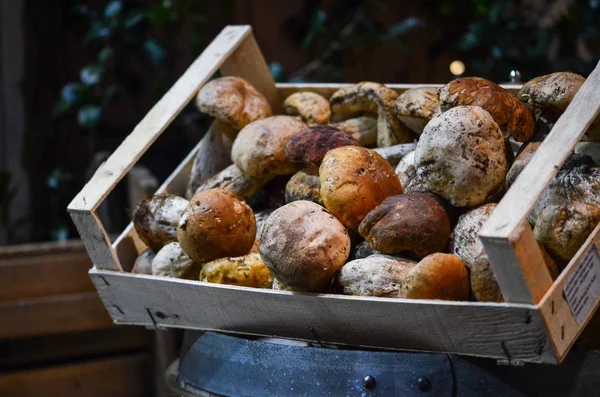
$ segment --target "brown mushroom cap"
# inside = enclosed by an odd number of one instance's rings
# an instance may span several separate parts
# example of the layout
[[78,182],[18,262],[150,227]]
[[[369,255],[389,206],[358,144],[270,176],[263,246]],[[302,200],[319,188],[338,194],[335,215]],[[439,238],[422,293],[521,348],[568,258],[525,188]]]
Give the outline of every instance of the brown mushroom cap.
[[459,207],[473,207],[483,203],[503,187],[508,166],[505,151],[505,139],[490,114],[480,107],[474,106],[457,106],[432,119],[425,128],[417,144],[415,155],[415,163],[417,178],[411,182],[411,186],[418,183],[421,187],[447,200],[453,205]]
[[440,113],[439,99],[438,94],[438,89],[434,87],[419,87],[406,90],[400,95],[395,102],[393,110],[395,114],[402,122],[414,132],[420,136],[426,124],[434,117]]
[[393,112],[393,107],[398,95],[395,91],[381,84],[372,82],[362,82],[355,85],[343,88],[335,92],[330,98],[332,117],[333,121],[341,121],[364,113],[377,114],[378,118],[378,129],[377,142],[379,147],[390,146],[395,144],[412,142],[414,138],[414,134],[396,118]]
[[161,249],[152,260],[152,274],[158,276],[187,279],[197,279],[201,265],[190,258],[182,249],[182,248],[178,242],[172,242],[161,248]]
[[541,212],[537,218],[534,229],[534,235],[559,262],[559,265],[564,266],[572,259],[594,229],[600,221],[600,207],[579,202],[572,202],[564,206],[553,205],[549,205]]
[[204,85],[197,95],[196,100],[196,105],[200,112],[205,113],[226,123],[238,130],[242,129],[248,124],[260,119],[268,117],[272,115],[271,107],[265,97],[244,79],[237,77],[222,77],[211,81]]
[[285,113],[292,116],[299,115],[308,126],[313,126],[326,124],[329,122],[330,112],[330,106],[327,99],[318,94],[312,92],[305,91],[301,92],[297,92],[287,97],[284,102]]
[[337,128],[330,126],[317,126],[305,128],[292,137],[288,142],[285,149],[285,157],[287,161],[308,164],[320,165],[326,153],[331,150],[337,147],[353,145],[358,147],[358,142],[353,138],[345,134]]
[[416,266],[416,262],[405,260],[398,260],[384,256],[378,255],[373,255],[366,258],[353,260],[345,264],[340,270],[336,276],[336,283],[343,288],[343,293],[349,295],[391,297],[397,297],[398,293],[401,288],[404,279],[412,268]]
[[243,256],[250,251],[255,241],[256,225],[253,211],[246,203],[230,192],[220,189],[212,189],[199,193],[193,197],[181,218],[178,229],[178,240],[186,254],[196,262],[201,263],[224,257]]
[[308,201],[296,201],[275,210],[267,220],[260,238],[261,242],[260,253],[263,260],[273,273],[276,279],[289,287],[305,290],[318,291],[331,282],[334,275],[344,264],[350,254],[350,239],[343,225],[323,207]]
[[270,271],[263,262],[258,253],[251,253],[245,256],[221,258],[204,264],[203,265],[199,275],[199,280],[212,283],[232,285],[259,288],[272,288],[273,277]]
[[421,193],[409,193],[386,198],[381,204],[368,213],[359,226],[359,232],[374,250],[387,254],[397,253],[403,251],[411,251],[421,258],[433,253],[443,251],[447,246],[451,230],[449,218],[441,204],[431,194]]
[[254,178],[245,173],[234,164],[232,164],[210,178],[200,185],[196,190],[194,194],[195,195],[201,192],[212,189],[223,189],[231,192],[248,202],[254,198],[257,192],[265,186],[272,178],[272,176]]
[[377,118],[369,116],[361,116],[352,118],[339,122],[331,124],[330,125],[343,131],[347,135],[352,137],[358,142],[360,146],[368,147],[377,143]]
[[233,144],[232,151],[232,161],[243,171],[250,176],[256,178],[271,175],[282,175],[291,174],[297,171],[299,166],[285,159],[285,149],[288,142],[292,137],[306,127],[304,123],[290,116],[273,116],[252,123],[243,128],[239,133]]
[[431,299],[465,301],[469,299],[469,281],[466,268],[457,256],[452,254],[435,253],[424,258],[414,267],[409,271],[408,275],[404,278],[402,286],[398,295],[399,298],[416,299]]
[[449,245],[450,251],[454,253],[463,263],[467,268],[471,268],[479,256],[484,253],[484,248],[478,236],[480,230],[487,221],[496,207],[497,203],[489,203],[473,209],[460,216],[456,225],[452,233]]
[[585,78],[578,74],[567,72],[558,72],[537,77],[524,84],[518,94],[518,98],[533,108],[547,108],[561,113],[566,109],[581,86],[585,82]]
[[177,240],[177,228],[182,214],[189,203],[186,199],[176,196],[168,194],[160,194],[148,198],[142,199],[133,214],[133,223],[137,233],[146,246],[157,253],[164,245]]
[[285,198],[286,204],[296,201],[304,200],[313,202],[320,205],[324,205],[320,195],[321,186],[319,176],[319,171],[318,167],[312,165],[299,171],[291,177],[286,185],[285,192]]
[[531,110],[510,93],[498,85],[488,80],[476,77],[465,77],[456,79],[442,87],[439,92],[440,107],[443,112],[451,108],[462,105],[479,106],[489,112],[506,137],[512,137],[515,141],[526,142],[532,138],[535,128],[535,118]]
[[392,167],[380,155],[373,151],[365,148],[354,146],[344,146],[329,151],[325,156],[319,170],[321,185],[321,197],[326,207],[330,211],[348,228],[357,231],[360,223],[371,210],[380,204],[388,197],[402,193],[402,187],[399,180]]

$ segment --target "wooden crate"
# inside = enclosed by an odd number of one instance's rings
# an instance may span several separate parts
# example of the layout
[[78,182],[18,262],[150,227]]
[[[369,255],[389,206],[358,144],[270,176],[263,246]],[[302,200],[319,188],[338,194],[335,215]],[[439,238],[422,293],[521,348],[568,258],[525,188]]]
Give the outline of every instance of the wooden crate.
[[[296,91],[309,89],[327,97],[343,84],[274,84],[249,26],[227,26],[136,127],[70,204],[69,210],[95,266],[89,274],[115,323],[158,327],[174,327],[282,337],[368,347],[453,353],[495,358],[512,364],[524,362],[560,363],[592,315],[599,302],[597,294],[589,297],[590,305],[577,323],[562,292],[569,281],[593,265],[598,266],[596,246],[600,238],[598,226],[558,279],[553,283],[544,264],[526,215],[592,121],[600,107],[600,67],[593,72],[532,160],[505,196],[480,234],[507,303],[454,302],[430,300],[412,300],[301,293],[228,286],[127,273],[134,259],[145,248],[131,224],[112,245],[96,213],[99,205],[146,150],[216,71],[245,78],[267,97],[274,109],[281,109],[282,98]],[[157,191],[183,194],[197,146]],[[400,92],[415,85],[387,85]],[[207,133],[218,133],[220,126],[215,122]],[[505,86],[514,91],[519,86]]]

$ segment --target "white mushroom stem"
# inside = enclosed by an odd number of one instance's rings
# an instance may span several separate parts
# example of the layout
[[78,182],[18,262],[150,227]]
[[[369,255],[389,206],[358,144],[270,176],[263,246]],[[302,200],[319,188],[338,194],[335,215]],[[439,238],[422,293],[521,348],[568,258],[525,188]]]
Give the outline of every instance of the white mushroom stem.
[[231,158],[231,150],[233,142],[238,131],[234,129],[227,124],[219,120],[215,120],[210,128],[201,140],[200,146],[196,155],[193,163],[186,193],[186,197],[190,199],[199,187],[208,179],[232,163]]
[[195,191],[194,195],[207,190],[217,188],[230,191],[247,201],[253,197],[272,177],[264,178],[253,178],[249,176],[236,166],[233,163],[200,185]]
[[396,167],[402,158],[408,154],[416,149],[416,143],[409,143],[405,144],[400,144],[392,146],[372,149],[379,154],[394,167]]
[[331,124],[331,125],[340,129],[346,134],[356,139],[361,146],[367,146],[374,145],[377,141],[377,119],[369,116],[362,116],[353,118],[340,122]]

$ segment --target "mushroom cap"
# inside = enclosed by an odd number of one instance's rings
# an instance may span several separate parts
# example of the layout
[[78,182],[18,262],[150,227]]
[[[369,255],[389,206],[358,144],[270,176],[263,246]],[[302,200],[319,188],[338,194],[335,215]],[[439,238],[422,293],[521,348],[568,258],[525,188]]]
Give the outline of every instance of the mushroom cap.
[[440,253],[434,253],[422,259],[417,265],[412,268],[404,279],[398,295],[399,298],[416,299],[431,299],[465,301],[469,299],[469,282],[467,269],[456,255]]
[[321,196],[326,208],[330,211],[348,228],[357,231],[360,223],[371,210],[380,204],[388,197],[402,193],[402,187],[398,178],[393,169],[386,160],[372,150],[355,146],[343,146],[327,152],[319,170],[321,185]]
[[547,108],[561,113],[566,109],[581,86],[585,82],[585,78],[581,75],[569,72],[558,72],[537,77],[524,84],[518,94],[518,98],[533,108]]
[[412,180],[416,177],[415,158],[415,151],[412,151],[401,159],[395,171],[399,178],[402,186],[406,188]]
[[139,255],[134,264],[131,273],[135,273],[142,274],[152,275],[152,262],[156,254],[153,250],[147,249]]
[[289,140],[307,126],[303,122],[290,116],[273,116],[250,123],[240,131],[233,144],[232,151],[232,161],[243,171],[250,176],[256,178],[271,175],[284,175],[291,174],[297,171],[300,166],[285,159],[285,149]]
[[566,265],[574,256],[600,221],[600,207],[575,201],[562,206],[556,205],[550,205],[544,208],[537,218],[534,229],[534,235],[559,262],[562,266]]
[[178,240],[186,254],[196,262],[201,263],[224,257],[243,256],[250,251],[255,241],[256,225],[252,209],[243,201],[232,193],[221,189],[212,189],[198,193],[192,198],[181,218],[178,229]]
[[249,83],[244,79],[237,77],[222,77],[213,80],[204,85],[198,93],[196,97],[196,105],[200,112],[205,113],[230,125],[234,128],[240,130],[250,123],[271,116],[272,112],[271,108],[266,98]]
[[416,147],[415,162],[417,177],[423,188],[447,200],[453,205],[459,207],[473,207],[483,203],[503,186],[508,167],[505,151],[505,139],[490,114],[480,107],[474,106],[457,106],[432,119],[425,128]]
[[412,268],[416,266],[416,262],[405,260],[398,260],[384,256],[378,255],[373,255],[366,258],[353,260],[345,264],[340,270],[336,276],[336,283],[340,285],[343,289],[343,293],[349,295],[391,297],[396,297],[402,285],[404,279]]
[[532,139],[535,129],[535,117],[530,109],[509,92],[498,85],[488,80],[476,77],[457,78],[440,88],[439,94],[440,106],[443,112],[451,108],[462,105],[479,106],[489,112],[506,137],[511,137],[517,141],[524,142]]
[[364,113],[378,114],[378,130],[377,141],[379,147],[386,146],[390,146],[395,144],[412,142],[414,137],[413,133],[397,119],[393,113],[393,107],[398,95],[395,91],[381,84],[373,82],[362,82],[355,85],[342,88],[334,93],[330,98],[332,117],[332,121],[340,121],[360,115]]
[[393,109],[395,114],[402,122],[414,132],[420,136],[426,124],[434,117],[440,113],[440,109],[438,93],[438,89],[434,87],[419,87],[406,90],[400,95],[395,102]]
[[304,200],[313,202],[320,205],[324,205],[320,195],[321,184],[319,177],[319,171],[318,167],[312,165],[299,171],[290,178],[286,185],[285,192],[285,198],[286,204],[296,201]]
[[197,279],[201,265],[198,263],[193,261],[182,249],[182,248],[178,242],[173,242],[166,245],[157,253],[152,262],[152,275],[159,276],[187,279]]
[[207,180],[198,187],[195,192],[194,195],[206,190],[215,189],[223,189],[231,192],[248,202],[250,202],[255,196],[257,192],[261,189],[271,180],[271,176],[253,178],[240,169],[235,164],[231,164]]
[[133,223],[137,233],[146,246],[157,253],[164,245],[177,240],[177,228],[182,214],[190,201],[174,195],[166,194],[159,194],[141,200],[133,214]]
[[272,288],[273,277],[270,271],[266,266],[258,253],[251,253],[244,256],[222,258],[203,264],[199,276],[199,280],[212,283],[232,285],[259,288]]
[[484,253],[484,248],[478,236],[480,230],[487,221],[496,207],[497,203],[489,203],[473,209],[460,216],[450,238],[449,248],[462,262],[467,268],[471,268],[479,256]]
[[373,145],[377,143],[377,118],[370,116],[360,116],[358,117],[352,118],[339,122],[331,124],[330,125],[343,131],[347,135],[355,139],[359,144],[361,146],[365,147]]
[[374,250],[387,254],[397,253],[403,251],[411,251],[421,258],[433,253],[443,251],[447,246],[451,230],[450,221],[443,207],[432,195],[425,193],[409,193],[386,198],[381,204],[368,213],[359,226],[359,232]]
[[339,129],[332,126],[317,126],[305,128],[292,137],[288,142],[285,149],[285,157],[287,161],[309,164],[320,165],[326,153],[331,150],[337,147],[353,145],[358,147],[358,142],[353,138],[345,134]]
[[505,183],[505,188],[508,190],[525,167],[530,161],[539,147],[542,142],[536,141],[537,142],[531,141],[524,144],[509,169],[506,176]]
[[330,213],[323,207],[308,201],[296,201],[275,210],[267,220],[260,238],[261,242],[260,253],[263,260],[273,273],[275,278],[284,284],[295,289],[318,291],[331,282],[334,275],[344,264],[350,254],[350,239],[343,225]]
[[303,121],[309,126],[313,126],[327,124],[329,121],[330,113],[330,106],[328,100],[317,93],[306,91],[297,92],[287,97],[284,102],[285,113],[293,116],[300,115]]

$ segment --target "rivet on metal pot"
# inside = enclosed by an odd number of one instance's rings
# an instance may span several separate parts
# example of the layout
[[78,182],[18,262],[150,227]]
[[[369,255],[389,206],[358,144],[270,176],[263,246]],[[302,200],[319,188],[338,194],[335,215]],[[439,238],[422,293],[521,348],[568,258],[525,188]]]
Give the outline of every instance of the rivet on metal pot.
[[427,392],[431,390],[432,384],[431,386],[431,381],[426,377],[420,376],[417,380],[417,384],[416,384],[418,389],[423,392]]
[[362,384],[365,389],[374,389],[376,385],[376,379],[372,376],[368,375],[364,377],[362,381]]

